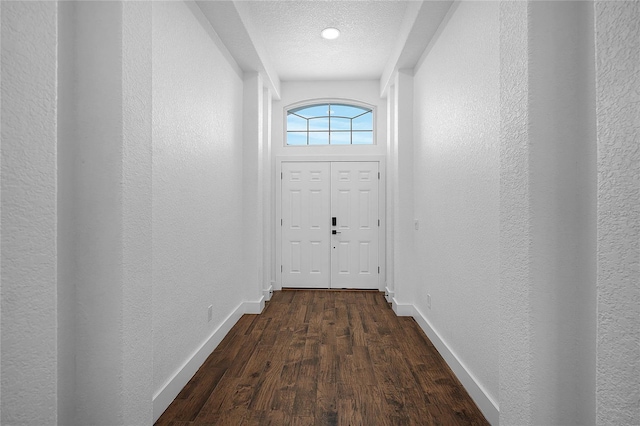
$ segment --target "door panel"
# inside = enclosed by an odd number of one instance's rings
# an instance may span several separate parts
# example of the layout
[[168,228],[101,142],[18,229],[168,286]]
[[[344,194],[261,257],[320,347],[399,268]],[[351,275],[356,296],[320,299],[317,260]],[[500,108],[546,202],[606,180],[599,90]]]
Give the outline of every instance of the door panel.
[[[282,162],[282,283],[282,287],[375,289],[379,288],[378,277],[378,162]],[[330,217],[337,217],[336,226],[332,226]]]
[[329,288],[330,278],[329,246],[330,242],[329,204],[330,196],[330,164],[321,162],[307,162],[303,163],[282,163],[282,283],[282,287],[317,288]]
[[337,218],[336,234],[332,235],[331,276],[331,288],[375,289],[379,287],[378,278],[378,162],[334,162],[331,166],[331,216]]

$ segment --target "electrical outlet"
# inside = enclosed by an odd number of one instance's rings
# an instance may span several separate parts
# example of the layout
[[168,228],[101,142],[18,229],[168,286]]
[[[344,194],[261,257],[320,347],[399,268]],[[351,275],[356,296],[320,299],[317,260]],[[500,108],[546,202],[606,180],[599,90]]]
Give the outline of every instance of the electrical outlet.
[[431,297],[429,293],[427,296],[427,305],[428,309],[431,309]]
[[212,319],[212,307],[213,309],[212,305],[209,305],[208,310],[208,321],[209,323]]

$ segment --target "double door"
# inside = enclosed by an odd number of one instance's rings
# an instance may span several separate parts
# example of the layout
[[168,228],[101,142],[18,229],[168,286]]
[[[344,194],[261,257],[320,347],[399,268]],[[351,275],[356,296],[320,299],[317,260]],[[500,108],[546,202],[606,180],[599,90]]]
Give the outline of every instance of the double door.
[[380,223],[378,213],[379,172],[377,162],[282,162],[281,206],[282,254],[282,287],[297,288],[328,288],[377,289],[379,272],[378,251]]

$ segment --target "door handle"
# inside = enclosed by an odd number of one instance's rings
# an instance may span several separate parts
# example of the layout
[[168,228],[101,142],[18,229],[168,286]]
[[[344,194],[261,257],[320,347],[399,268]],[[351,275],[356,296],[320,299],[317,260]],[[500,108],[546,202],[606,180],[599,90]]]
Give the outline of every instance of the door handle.
[[334,235],[342,233],[340,231],[332,230],[332,234]]

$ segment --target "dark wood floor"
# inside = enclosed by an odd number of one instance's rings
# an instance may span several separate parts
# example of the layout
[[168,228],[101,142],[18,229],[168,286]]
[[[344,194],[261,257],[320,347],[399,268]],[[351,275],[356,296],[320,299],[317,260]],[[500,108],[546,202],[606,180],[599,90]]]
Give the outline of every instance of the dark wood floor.
[[158,420],[157,425],[482,425],[488,424],[478,409],[429,340],[411,317],[396,317],[380,292],[322,291],[276,291],[262,315],[244,315]]

